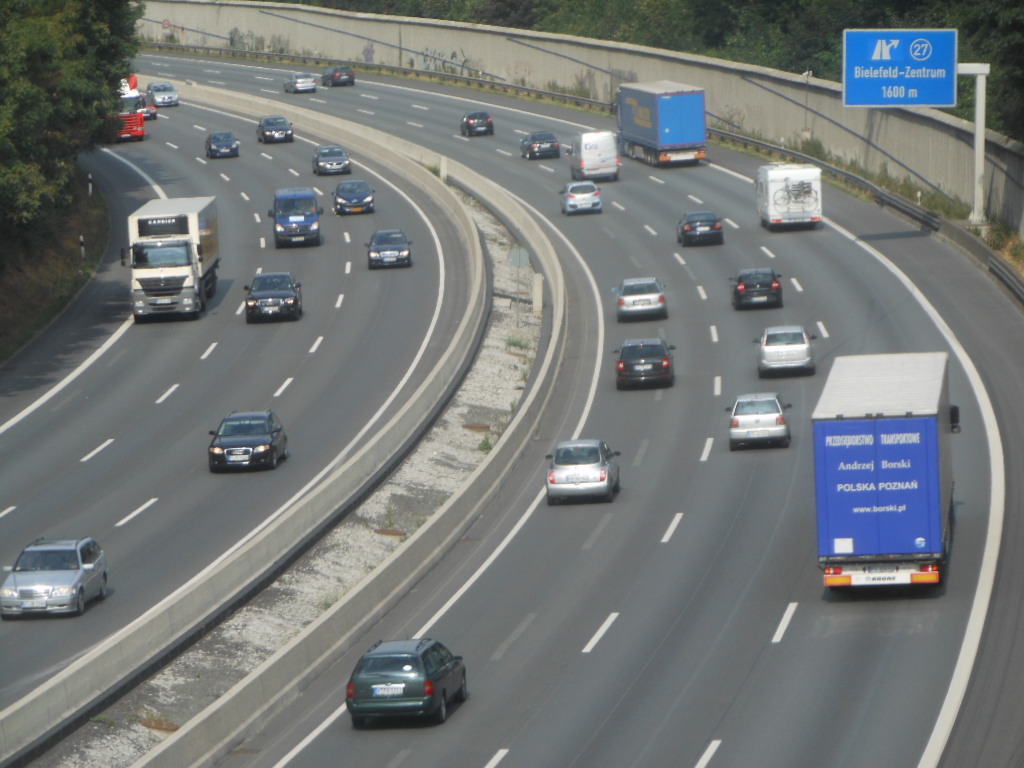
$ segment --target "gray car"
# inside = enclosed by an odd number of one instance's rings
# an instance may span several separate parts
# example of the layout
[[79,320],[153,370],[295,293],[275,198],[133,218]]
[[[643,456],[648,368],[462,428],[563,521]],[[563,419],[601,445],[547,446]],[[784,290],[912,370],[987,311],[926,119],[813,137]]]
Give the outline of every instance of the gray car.
[[620,455],[620,451],[612,451],[604,441],[591,439],[578,439],[559,443],[554,453],[546,456],[550,461],[546,482],[547,504],[553,505],[567,499],[598,497],[608,502],[612,501],[620,486],[619,464],[614,458]]
[[145,93],[148,103],[158,107],[179,106],[179,95],[177,90],[171,83],[165,82],[156,82],[148,85]]
[[561,212],[566,215],[582,212],[602,213],[603,205],[601,198],[601,189],[591,181],[569,182],[559,192],[561,199]]
[[815,358],[812,340],[818,339],[816,335],[807,333],[803,327],[798,325],[785,325],[765,328],[761,336],[753,341],[757,346],[757,363],[759,376],[764,377],[775,372],[797,371],[811,374],[815,373]]
[[50,539],[40,538],[29,544],[22,552],[13,566],[3,568],[9,574],[0,589],[0,618],[6,619],[37,614],[83,614],[88,602],[95,598],[105,599],[108,574],[105,553],[93,538],[69,539]]
[[284,82],[284,91],[293,93],[312,92],[316,92],[317,88],[317,79],[312,73],[300,73],[290,75],[288,79]]
[[731,415],[729,434],[729,449],[734,450],[742,446],[765,444],[788,447],[791,440],[790,427],[784,413],[791,405],[782,401],[776,392],[739,395],[731,408],[725,408]]
[[637,318],[644,318],[653,316],[664,318],[668,317],[668,309],[665,285],[655,277],[626,278],[612,291],[616,296],[616,314],[619,321]]
[[336,145],[325,145],[316,147],[312,161],[312,168],[315,175],[332,174],[346,174],[351,173],[351,159],[343,147]]

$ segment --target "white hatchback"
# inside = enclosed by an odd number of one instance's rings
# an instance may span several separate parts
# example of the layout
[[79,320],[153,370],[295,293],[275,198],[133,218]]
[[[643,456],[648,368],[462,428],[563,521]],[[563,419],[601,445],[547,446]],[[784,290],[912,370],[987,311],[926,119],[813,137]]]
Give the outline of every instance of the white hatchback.
[[815,355],[812,341],[818,337],[813,334],[808,334],[802,326],[796,325],[766,327],[761,336],[753,341],[757,346],[757,363],[759,376],[764,377],[773,372],[797,371],[813,374],[815,370]]

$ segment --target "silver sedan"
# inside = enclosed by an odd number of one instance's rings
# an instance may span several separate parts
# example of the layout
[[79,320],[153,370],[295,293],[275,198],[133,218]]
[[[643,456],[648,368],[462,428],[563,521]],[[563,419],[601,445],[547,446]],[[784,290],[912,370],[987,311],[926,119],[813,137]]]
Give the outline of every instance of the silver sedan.
[[612,291],[616,296],[616,312],[618,321],[634,318],[653,316],[664,318],[668,316],[667,300],[664,283],[657,279],[652,277],[626,278]]
[[293,74],[284,82],[284,91],[293,93],[310,92],[316,92],[317,88],[317,79],[312,73],[300,73],[298,74]]
[[579,439],[558,443],[554,453],[546,456],[550,461],[546,479],[547,503],[552,506],[565,499],[598,497],[610,503],[619,489],[620,481],[619,466],[615,458],[620,455],[620,451],[612,451],[603,440]]

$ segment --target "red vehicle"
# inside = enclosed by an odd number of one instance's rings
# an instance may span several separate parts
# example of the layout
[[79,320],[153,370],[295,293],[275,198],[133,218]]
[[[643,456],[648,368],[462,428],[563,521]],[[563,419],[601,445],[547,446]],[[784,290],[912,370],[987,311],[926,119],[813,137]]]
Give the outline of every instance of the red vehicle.
[[120,141],[129,139],[144,140],[146,134],[145,123],[145,103],[144,99],[137,89],[137,78],[134,74],[121,82],[121,106],[117,116],[119,123],[117,140]]

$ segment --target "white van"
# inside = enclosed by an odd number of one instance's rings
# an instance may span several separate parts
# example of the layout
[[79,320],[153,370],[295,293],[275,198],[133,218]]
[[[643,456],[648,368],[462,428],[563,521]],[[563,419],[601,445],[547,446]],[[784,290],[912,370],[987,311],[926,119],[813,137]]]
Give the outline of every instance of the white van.
[[616,133],[609,131],[578,133],[573,139],[569,152],[572,179],[577,180],[583,179],[606,178],[617,181],[621,164]]
[[762,225],[770,230],[780,226],[792,225],[813,228],[822,220],[821,171],[816,165],[778,162],[760,166],[755,180],[756,206]]

